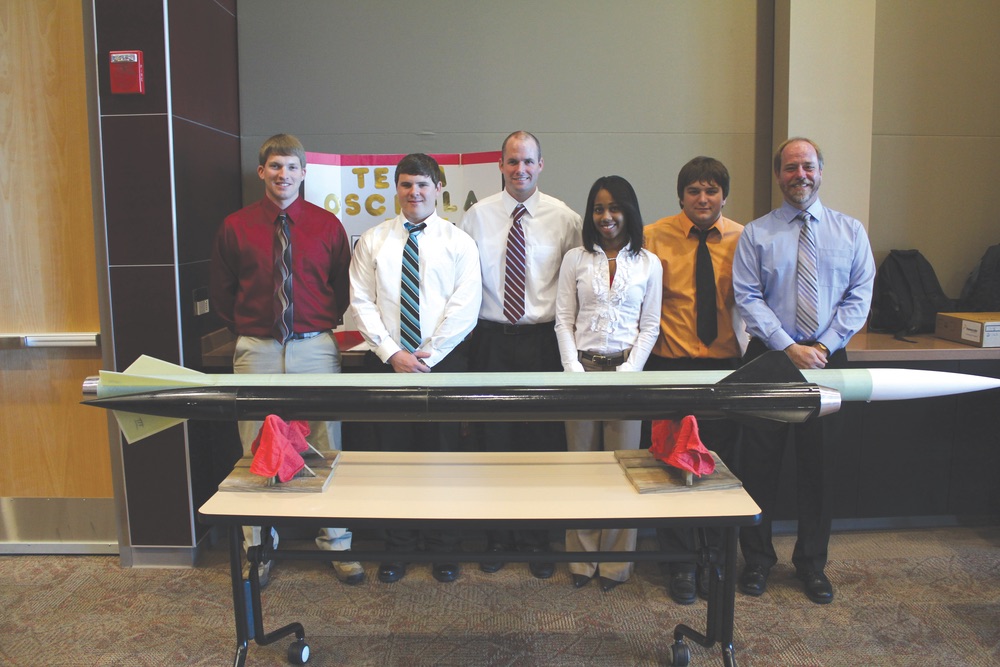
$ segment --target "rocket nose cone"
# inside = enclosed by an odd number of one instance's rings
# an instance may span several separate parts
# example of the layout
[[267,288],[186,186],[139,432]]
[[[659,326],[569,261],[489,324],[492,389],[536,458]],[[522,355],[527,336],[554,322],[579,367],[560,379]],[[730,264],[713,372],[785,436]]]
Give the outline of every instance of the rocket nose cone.
[[904,369],[868,369],[872,379],[872,390],[870,400],[900,400],[950,395],[994,389],[1000,387],[1000,379],[950,372]]

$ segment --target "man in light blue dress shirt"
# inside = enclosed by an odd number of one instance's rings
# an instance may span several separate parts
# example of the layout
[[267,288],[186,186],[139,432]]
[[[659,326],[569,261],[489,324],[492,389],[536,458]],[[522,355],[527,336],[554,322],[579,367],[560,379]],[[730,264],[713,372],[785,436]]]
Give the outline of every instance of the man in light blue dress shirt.
[[[845,349],[851,337],[864,326],[870,308],[875,266],[866,230],[858,220],[823,206],[818,195],[823,173],[823,153],[813,141],[798,137],[785,141],[775,153],[774,172],[785,201],[781,207],[747,225],[739,241],[734,262],[733,281],[737,307],[752,337],[744,357],[744,363],[769,350],[784,350],[799,369],[845,367],[847,359]],[[762,508],[762,524],[741,530],[740,541],[746,564],[738,585],[744,594],[758,596],[765,592],[769,571],[777,561],[770,534],[782,459],[791,428],[795,450],[798,521],[798,534],[792,560],[809,600],[821,605],[833,601],[833,588],[825,573],[832,518],[833,456],[838,418],[837,414],[799,424],[772,429],[746,428],[742,456],[742,474],[745,488]],[[815,303],[811,305],[813,325],[804,329],[801,316],[797,323],[797,310],[803,306],[798,277],[800,232],[807,221],[812,226],[815,240]]]

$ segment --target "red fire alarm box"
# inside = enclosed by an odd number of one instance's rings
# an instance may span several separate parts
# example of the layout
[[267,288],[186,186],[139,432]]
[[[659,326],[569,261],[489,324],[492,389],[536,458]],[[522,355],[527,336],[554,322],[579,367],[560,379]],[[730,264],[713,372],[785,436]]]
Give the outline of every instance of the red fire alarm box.
[[144,94],[143,51],[110,51],[110,77],[111,93],[116,94]]

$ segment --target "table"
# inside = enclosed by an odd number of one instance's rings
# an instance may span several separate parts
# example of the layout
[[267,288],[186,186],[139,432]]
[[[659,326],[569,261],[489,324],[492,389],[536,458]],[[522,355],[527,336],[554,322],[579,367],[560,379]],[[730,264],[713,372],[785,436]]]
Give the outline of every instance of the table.
[[[302,665],[310,655],[301,623],[292,623],[269,633],[264,632],[257,568],[251,566],[249,585],[242,580],[242,525],[280,526],[316,528],[344,524],[352,528],[476,529],[491,528],[552,529],[619,527],[638,528],[722,526],[724,534],[723,550],[705,549],[695,556],[712,571],[705,634],[682,624],[675,627],[670,664],[688,665],[689,653],[685,637],[706,647],[721,644],[723,665],[736,667],[733,639],[736,578],[736,546],[739,527],[760,522],[760,509],[742,488],[641,494],[635,491],[611,452],[463,453],[342,452],[326,491],[321,493],[253,492],[218,491],[199,510],[200,521],[225,527],[228,531],[237,644],[234,666],[245,664],[250,636],[248,611],[252,611],[254,641],[262,646],[294,633],[296,640],[289,649],[289,660]],[[577,552],[511,553],[498,554],[506,561],[574,561],[582,558]],[[338,552],[278,549],[281,558],[338,560]],[[454,559],[469,562],[498,560],[497,552],[460,552]],[[385,552],[349,551],[340,556],[344,560],[385,560]],[[682,556],[637,550],[628,560],[679,560]],[[586,552],[587,561],[620,560],[621,552]],[[246,554],[253,564],[272,556],[266,543]],[[411,561],[440,560],[443,554],[418,552],[406,556]]]

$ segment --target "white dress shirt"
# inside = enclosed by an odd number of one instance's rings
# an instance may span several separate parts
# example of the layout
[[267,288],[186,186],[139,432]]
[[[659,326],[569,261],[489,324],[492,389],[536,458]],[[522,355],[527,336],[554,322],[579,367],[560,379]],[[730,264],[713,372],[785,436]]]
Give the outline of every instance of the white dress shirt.
[[[476,326],[482,293],[478,250],[473,240],[450,222],[433,214],[424,221],[427,225],[418,238],[420,274],[420,321],[422,342],[418,350],[432,353],[424,361],[432,367],[451,352]],[[403,251],[409,234],[404,227],[405,217],[400,215],[364,232],[354,250],[350,271],[352,313],[359,330],[370,347],[384,363],[400,349],[400,283]]]
[[[582,244],[582,218],[562,202],[537,190],[524,203],[527,212],[521,220],[524,231],[526,252],[525,313],[517,324],[533,324],[554,321],[556,294],[560,265],[566,252]],[[483,297],[479,317],[485,320],[502,323],[506,322],[503,310],[507,236],[513,221],[511,216],[518,202],[504,190],[479,201],[464,214],[459,226],[478,243],[482,272]]]
[[562,262],[559,279],[555,326],[563,366],[566,371],[585,371],[578,358],[578,350],[610,356],[631,349],[628,359],[615,370],[621,371],[641,371],[658,337],[662,291],[662,265],[657,257],[644,248],[635,256],[625,248],[619,252],[616,261],[617,267],[613,284],[610,280],[609,262],[602,248],[596,245],[593,253],[581,247],[570,250]]

